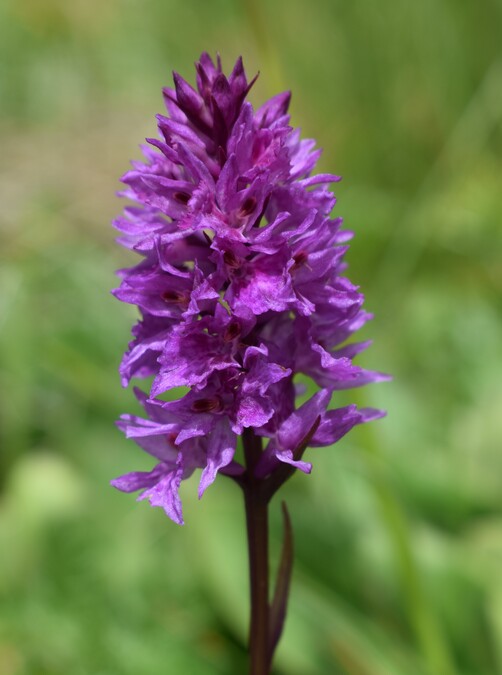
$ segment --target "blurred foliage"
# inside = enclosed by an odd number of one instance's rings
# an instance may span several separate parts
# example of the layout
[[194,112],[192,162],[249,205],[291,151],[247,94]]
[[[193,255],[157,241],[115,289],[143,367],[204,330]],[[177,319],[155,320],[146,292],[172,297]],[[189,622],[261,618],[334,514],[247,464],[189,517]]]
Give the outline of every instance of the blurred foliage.
[[[160,513],[108,488],[110,477],[151,463],[112,426],[120,412],[134,410],[132,393],[121,389],[116,371],[135,313],[109,296],[115,268],[128,263],[108,223],[121,206],[113,194],[130,157],[138,157],[137,145],[154,130],[154,113],[161,110],[160,90],[174,68],[191,78],[192,64],[202,50],[220,51],[227,66],[242,52],[249,73],[262,71],[252,95],[255,103],[285,87],[293,89],[292,119],[325,148],[321,167],[343,174],[337,210],[356,233],[349,257],[352,278],[362,285],[376,320],[363,331],[375,344],[359,362],[394,374],[393,383],[336,395],[334,403],[353,401],[389,409],[388,419],[357,430],[331,450],[317,450],[312,477],[297,476],[285,489],[295,529],[297,555],[289,618],[274,670],[279,675],[495,675],[502,672],[502,301],[500,177],[502,173],[502,6],[499,0],[352,1],[328,0],[278,2],[173,0],[3,0],[0,4],[1,195],[0,342],[0,670],[3,675],[113,675],[173,673],[232,674],[244,672],[247,611],[247,577],[242,505],[236,489],[221,478],[199,504],[193,481],[183,487],[187,526],[179,530]],[[273,509],[272,543],[277,556],[282,526],[277,503]]]

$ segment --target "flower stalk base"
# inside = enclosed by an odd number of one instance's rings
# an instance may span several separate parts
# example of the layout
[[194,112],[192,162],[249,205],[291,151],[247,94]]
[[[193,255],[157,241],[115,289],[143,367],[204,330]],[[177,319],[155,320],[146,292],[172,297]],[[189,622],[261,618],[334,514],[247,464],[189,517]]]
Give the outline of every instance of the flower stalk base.
[[268,504],[278,488],[290,475],[283,476],[283,480],[277,482],[270,477],[264,479],[256,476],[255,468],[262,455],[262,439],[254,434],[251,429],[246,429],[243,435],[243,441],[246,469],[245,475],[234,478],[243,491],[245,505],[249,563],[250,595],[249,650],[249,675],[269,675],[274,653],[283,630],[289,593],[293,562],[293,541],[291,523],[285,503],[282,503],[284,523],[284,539],[272,603],[269,598]]
[[251,485],[244,491],[248,542],[251,612],[249,633],[250,675],[268,675],[271,659],[269,629],[269,616],[270,612],[269,599],[268,527],[268,502],[260,492],[259,485]]

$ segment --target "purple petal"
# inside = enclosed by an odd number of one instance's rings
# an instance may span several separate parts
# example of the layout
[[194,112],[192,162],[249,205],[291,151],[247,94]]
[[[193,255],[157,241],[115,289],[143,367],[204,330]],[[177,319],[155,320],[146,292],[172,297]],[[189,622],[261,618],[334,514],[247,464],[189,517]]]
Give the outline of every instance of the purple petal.
[[298,469],[307,474],[310,474],[312,469],[312,464],[301,460],[294,460],[292,450],[278,450],[274,452],[275,457],[281,462],[286,463]]
[[252,396],[243,396],[239,401],[236,407],[234,428],[237,433],[242,433],[242,428],[253,427],[258,428],[266,424],[271,418],[274,413],[274,409],[269,398],[256,394]]
[[132,472],[111,480],[110,484],[117,489],[123,492],[129,493],[137,491],[141,489],[149,488],[157,484],[165,474],[165,464],[158,464],[151,472]]
[[315,394],[299,408],[293,412],[287,420],[280,427],[277,437],[280,448],[287,450],[293,451],[307,434],[314,424],[317,418],[324,413],[329,402],[330,394],[327,390],[321,390]]
[[[137,265],[118,271],[122,283],[113,293],[119,300],[137,306],[141,315],[119,370],[124,386],[134,377],[152,377],[151,397],[179,387],[189,387],[188,393],[173,392],[171,401],[158,400],[136,393],[147,416],[124,415],[118,425],[128,437],[161,462],[152,472],[134,472],[113,481],[116,486],[126,491],[144,488],[143,498],[163,507],[174,520],[182,522],[178,485],[197,468],[202,468],[200,495],[221,471],[234,475],[244,469],[233,459],[237,435],[247,428],[269,440],[257,470],[264,477],[283,462],[308,473],[311,466],[299,458],[306,445],[332,445],[355,425],[381,417],[382,412],[350,406],[326,412],[331,392],[389,378],[359,367],[352,360],[368,343],[351,343],[353,334],[372,316],[362,309],[364,295],[344,275],[347,265],[345,256],[351,233],[342,229],[342,219],[330,216],[337,199],[329,186],[340,177],[315,171],[320,152],[313,139],[301,139],[299,130],[291,129],[288,111],[290,92],[279,94],[255,111],[246,97],[255,80],[248,82],[241,57],[227,78],[219,58],[214,61],[204,52],[196,65],[196,87],[174,72],[174,87],[162,90],[168,115],[157,115],[159,138],[149,138],[141,148],[142,156],[123,177],[125,188],[120,194],[133,202],[115,222],[121,245],[142,257]],[[322,390],[296,410],[295,376],[302,373],[315,381]]]
[[207,453],[207,464],[202,474],[199,486],[199,498],[201,498],[206,489],[213,483],[219,470],[229,465],[233,458],[236,446],[236,435],[231,429],[227,420],[222,420],[215,427],[209,438]]
[[312,439],[311,447],[319,447],[331,445],[335,443],[351,430],[356,425],[384,417],[386,412],[373,409],[359,409],[354,405],[328,411],[322,418],[319,426]]
[[179,488],[183,475],[183,471],[180,452],[178,460],[178,465],[165,473],[161,480],[145,491],[138,497],[138,501],[148,499],[151,505],[155,507],[162,507],[167,515],[176,523],[180,525],[184,524],[182,512],[182,506],[179,494]]

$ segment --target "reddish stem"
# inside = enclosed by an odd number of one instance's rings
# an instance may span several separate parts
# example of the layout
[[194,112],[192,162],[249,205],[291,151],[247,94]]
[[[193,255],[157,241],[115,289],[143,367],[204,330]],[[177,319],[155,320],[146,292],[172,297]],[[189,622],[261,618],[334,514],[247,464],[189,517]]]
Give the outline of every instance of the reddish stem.
[[247,470],[247,479],[243,485],[245,502],[248,543],[251,611],[249,633],[250,675],[268,675],[270,671],[269,606],[268,526],[268,499],[263,488],[263,481],[254,478],[254,469],[261,454],[261,438],[254,435],[251,430],[245,430],[243,438]]

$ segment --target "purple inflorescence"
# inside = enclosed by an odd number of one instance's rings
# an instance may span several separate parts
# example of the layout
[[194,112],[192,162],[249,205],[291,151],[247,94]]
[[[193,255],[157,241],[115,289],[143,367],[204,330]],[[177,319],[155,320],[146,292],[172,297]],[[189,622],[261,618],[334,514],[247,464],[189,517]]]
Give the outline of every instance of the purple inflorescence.
[[[133,339],[119,369],[125,386],[133,378],[154,376],[150,396],[136,391],[147,417],[123,415],[118,426],[158,462],[151,472],[134,472],[111,481],[115,487],[126,492],[143,490],[139,498],[162,507],[176,523],[183,523],[179,491],[180,482],[201,467],[200,497],[219,472],[237,475],[245,470],[234,458],[237,438],[248,427],[257,435],[269,439],[255,472],[264,478],[285,462],[309,473],[311,465],[294,457],[295,446],[318,424],[309,446],[331,446],[354,426],[383,415],[378,411],[351,406],[327,411],[332,391],[387,379],[384,375],[361,369],[351,361],[368,343],[340,346],[371,317],[362,309],[363,295],[343,274],[346,266],[343,259],[351,233],[341,229],[341,219],[329,217],[336,200],[327,186],[340,178],[330,174],[311,175],[320,154],[312,140],[300,140],[299,131],[289,127],[289,92],[276,95],[256,111],[245,99],[253,82],[248,84],[240,58],[228,79],[206,53],[198,61],[196,90],[175,73],[174,88],[163,90],[168,116],[158,115],[159,139],[149,139],[143,150],[147,162],[135,162],[122,179],[128,188],[121,194],[134,202],[114,224],[121,232],[120,243],[143,256],[139,265],[119,272],[123,282],[114,293],[119,300],[138,306],[142,318],[133,329]],[[293,377],[300,372],[313,379],[321,389],[298,409],[295,404],[296,392]],[[180,398],[167,402],[158,397],[175,387],[189,388]]]

